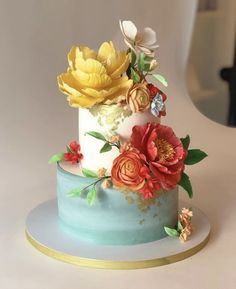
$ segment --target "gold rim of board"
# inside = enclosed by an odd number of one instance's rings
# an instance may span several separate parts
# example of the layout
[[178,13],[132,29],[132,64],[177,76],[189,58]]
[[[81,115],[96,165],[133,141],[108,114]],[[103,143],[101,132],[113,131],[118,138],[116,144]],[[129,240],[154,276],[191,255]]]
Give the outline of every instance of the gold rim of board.
[[169,264],[177,262],[187,258],[195,254],[203,248],[207,243],[210,236],[210,232],[207,236],[203,241],[194,247],[183,252],[166,257],[159,258],[147,260],[135,261],[117,261],[99,260],[69,255],[47,247],[39,242],[33,238],[27,230],[25,232],[27,240],[38,250],[44,254],[55,259],[68,263],[75,265],[86,267],[105,269],[140,269],[144,268],[155,267]]

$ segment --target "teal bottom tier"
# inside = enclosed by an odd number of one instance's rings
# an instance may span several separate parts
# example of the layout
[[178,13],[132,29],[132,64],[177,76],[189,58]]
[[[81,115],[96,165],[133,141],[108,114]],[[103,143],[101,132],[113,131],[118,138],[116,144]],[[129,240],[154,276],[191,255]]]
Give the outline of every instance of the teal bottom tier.
[[58,206],[58,212],[60,221],[63,228],[68,234],[73,234],[76,238],[98,244],[117,245],[126,245],[144,243],[154,241],[166,237],[164,226],[173,227],[176,225],[178,217],[178,188],[168,192],[166,191],[159,192],[154,199],[144,200],[140,194],[131,192],[122,192],[113,188],[104,189],[99,185],[97,185],[97,195],[93,205],[89,206],[86,199],[86,191],[79,197],[69,197],[67,193],[76,188],[83,188],[92,183],[94,179],[83,177],[69,172],[63,169],[59,164],[57,170],[57,184]]

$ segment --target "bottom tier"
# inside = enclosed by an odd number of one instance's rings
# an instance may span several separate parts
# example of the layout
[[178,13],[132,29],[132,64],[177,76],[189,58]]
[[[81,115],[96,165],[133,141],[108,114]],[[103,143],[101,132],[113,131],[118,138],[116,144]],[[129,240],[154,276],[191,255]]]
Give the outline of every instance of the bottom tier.
[[88,206],[86,198],[86,192],[79,197],[73,198],[66,195],[73,189],[78,188],[82,188],[91,183],[91,178],[86,178],[81,176],[75,171],[72,173],[69,167],[63,164],[58,164],[57,175],[58,212],[62,228],[69,234],[72,234],[79,239],[99,244],[120,245],[126,245],[144,243],[154,241],[162,238],[166,236],[163,226],[173,227],[176,225],[178,216],[178,188],[168,192],[166,191],[159,192],[154,199],[145,200],[138,194],[131,192],[122,192],[112,188],[104,189],[100,186],[97,187],[97,196],[93,206]]

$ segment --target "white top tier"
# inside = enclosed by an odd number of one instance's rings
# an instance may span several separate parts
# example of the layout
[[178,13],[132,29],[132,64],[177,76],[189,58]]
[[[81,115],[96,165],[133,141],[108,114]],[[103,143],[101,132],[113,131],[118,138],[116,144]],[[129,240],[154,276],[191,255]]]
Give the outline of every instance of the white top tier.
[[159,122],[159,118],[153,116],[149,111],[142,113],[134,113],[128,116],[120,115],[117,111],[117,106],[108,106],[102,105],[105,110],[102,114],[96,115],[92,111],[92,113],[87,109],[79,109],[79,141],[84,158],[81,163],[83,167],[92,170],[96,171],[100,168],[104,167],[110,172],[112,165],[113,160],[119,155],[119,150],[114,146],[111,151],[103,153],[99,152],[104,144],[104,142],[93,137],[85,133],[92,131],[101,132],[104,136],[109,138],[112,135],[119,135],[122,142],[128,141],[131,135],[133,126],[138,125],[142,125],[148,122]]

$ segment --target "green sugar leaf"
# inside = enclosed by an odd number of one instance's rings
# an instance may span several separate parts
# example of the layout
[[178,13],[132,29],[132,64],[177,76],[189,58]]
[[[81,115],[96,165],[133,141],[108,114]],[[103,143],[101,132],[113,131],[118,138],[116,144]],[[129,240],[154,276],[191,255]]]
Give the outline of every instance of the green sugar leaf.
[[180,139],[185,150],[188,150],[188,148],[190,144],[190,136],[188,135],[184,138],[180,138]]
[[97,194],[96,189],[94,185],[93,188],[88,191],[87,197],[87,201],[90,206],[92,206],[94,202],[96,197],[96,192]]
[[91,132],[87,132],[85,133],[97,139],[104,141],[106,141],[106,139],[101,133],[94,131],[89,131]]
[[158,74],[153,74],[153,77],[161,83],[166,87],[168,86],[168,84],[166,80],[162,75]]
[[93,178],[97,178],[98,177],[97,173],[88,169],[84,168],[82,168],[82,172],[85,177]]
[[192,150],[188,150],[188,154],[186,159],[185,160],[185,164],[190,165],[196,164],[197,163],[204,159],[204,158],[208,156],[207,155],[206,153],[198,149],[190,149]]
[[64,153],[62,152],[63,153],[59,153],[52,156],[48,162],[50,164],[61,161],[64,159]]
[[167,235],[172,236],[170,237],[174,237],[179,236],[179,234],[177,230],[175,229],[170,228],[168,227],[164,227],[164,229]]
[[107,141],[102,148],[101,147],[100,153],[102,153],[110,151],[112,148],[112,147]]
[[145,63],[145,55],[142,51],[139,55],[138,60],[138,67],[140,71],[144,71]]
[[150,69],[150,63],[146,63],[145,62],[143,71],[148,72]]
[[132,48],[132,51],[130,48],[131,52],[131,67],[133,67],[135,65],[137,57],[135,52]]
[[181,179],[178,184],[184,189],[187,191],[189,197],[192,198],[193,195],[192,186],[188,175],[184,173],[182,173]]
[[154,58],[155,57],[149,56],[144,54],[144,60],[147,62],[151,62]]
[[67,152],[69,153],[73,153],[73,151],[68,144],[67,146],[66,144]]
[[134,81],[134,82],[139,83],[140,81],[140,77],[138,73],[131,67],[131,76]]
[[76,197],[80,196],[82,191],[84,190],[80,188],[76,188],[74,189],[73,189],[69,192],[67,194],[68,197]]

